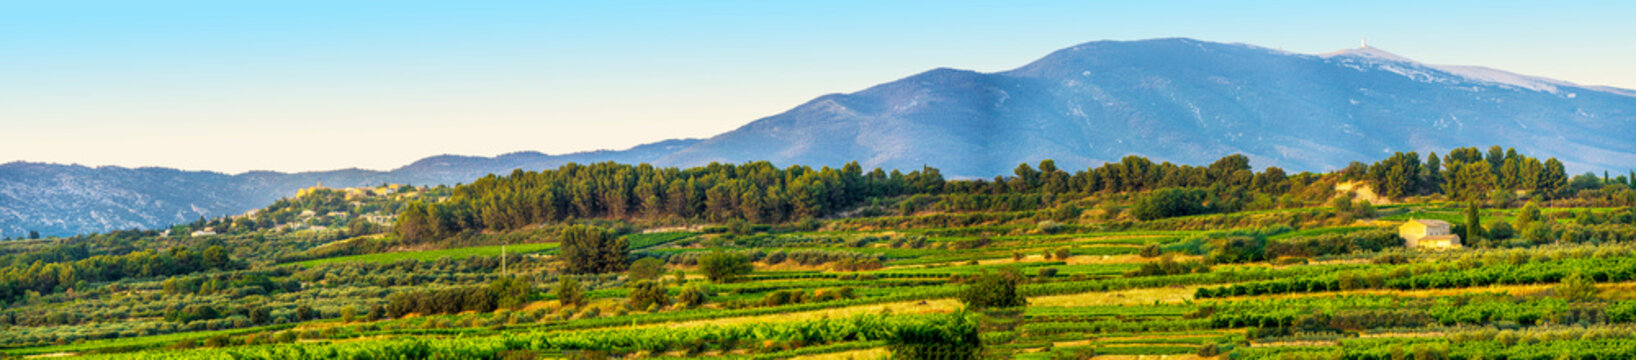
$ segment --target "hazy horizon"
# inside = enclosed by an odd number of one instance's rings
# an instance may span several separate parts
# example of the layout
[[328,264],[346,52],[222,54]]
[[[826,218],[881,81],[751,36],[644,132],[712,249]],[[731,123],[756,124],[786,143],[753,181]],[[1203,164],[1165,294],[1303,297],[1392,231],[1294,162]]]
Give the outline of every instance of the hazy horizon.
[[1324,4],[1176,2],[1141,4],[1093,4],[871,3],[778,4],[753,2],[545,4],[517,2],[481,9],[427,2],[373,4],[284,3],[280,6],[175,2],[155,5],[94,2],[0,6],[0,51],[0,120],[10,136],[0,143],[0,163],[18,161],[134,167],[154,166],[232,173],[259,170],[292,172],[352,168],[387,170],[436,154],[491,156],[528,150],[554,154],[628,147],[666,139],[710,137],[825,94],[852,92],[938,67],[994,72],[1021,66],[1052,51],[1090,41],[1184,37],[1314,54],[1354,47],[1367,35],[1370,45],[1430,64],[1474,65],[1592,85],[1636,88],[1636,69],[1623,64],[1636,50],[1620,46],[1619,34],[1636,33],[1636,26],[1619,19],[1636,6],[1615,2],[1550,3],[1499,2]]

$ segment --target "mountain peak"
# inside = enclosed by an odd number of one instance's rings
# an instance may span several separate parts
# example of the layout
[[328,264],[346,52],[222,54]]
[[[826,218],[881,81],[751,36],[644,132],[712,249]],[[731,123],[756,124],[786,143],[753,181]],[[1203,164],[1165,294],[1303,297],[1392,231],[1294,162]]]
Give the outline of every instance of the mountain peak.
[[1416,61],[1387,51],[1379,48],[1369,46],[1365,44],[1359,47],[1346,49],[1318,55],[1324,58],[1346,57],[1395,62],[1416,63]]

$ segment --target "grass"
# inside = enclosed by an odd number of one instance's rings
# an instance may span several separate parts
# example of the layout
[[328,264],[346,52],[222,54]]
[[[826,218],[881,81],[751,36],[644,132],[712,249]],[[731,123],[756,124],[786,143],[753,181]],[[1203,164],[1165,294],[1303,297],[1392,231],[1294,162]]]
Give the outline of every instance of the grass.
[[[446,257],[453,259],[457,259],[475,256],[496,256],[501,254],[502,246],[484,246],[418,251],[411,251],[369,254],[319,259],[300,262],[295,264],[309,267],[318,265],[336,263],[388,263],[404,260],[433,261]],[[506,245],[505,249],[507,253],[520,254],[542,252],[556,249],[559,243],[529,243],[523,244]]]
[[1344,227],[1331,227],[1307,229],[1285,233],[1268,237],[1269,240],[1277,240],[1301,237],[1306,237],[1322,235],[1333,233],[1345,233],[1376,228],[1371,226],[1346,226]]

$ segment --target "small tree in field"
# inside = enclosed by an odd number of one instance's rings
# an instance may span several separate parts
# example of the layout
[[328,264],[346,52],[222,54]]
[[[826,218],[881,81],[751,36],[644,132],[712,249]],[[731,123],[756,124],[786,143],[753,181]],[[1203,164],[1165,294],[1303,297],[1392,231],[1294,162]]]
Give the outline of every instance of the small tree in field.
[[632,263],[628,272],[629,275],[632,280],[656,280],[665,273],[664,265],[664,261],[654,258],[642,258]]
[[1577,272],[1566,276],[1554,289],[1557,295],[1567,300],[1574,301],[1587,301],[1595,299],[1598,292],[1595,281],[1589,277]]
[[1152,258],[1159,257],[1162,253],[1162,249],[1159,245],[1155,244],[1147,244],[1142,247],[1138,255],[1145,258]]
[[585,303],[583,294],[583,290],[576,279],[572,277],[561,277],[559,280],[554,292],[563,306],[576,305],[582,305]]
[[1025,306],[1027,301],[1017,289],[1025,277],[1018,269],[1006,267],[994,273],[985,272],[969,283],[958,294],[960,299],[969,308],[978,309]]
[[744,254],[715,251],[702,257],[698,261],[698,269],[712,282],[732,282],[736,277],[752,272],[753,266]]
[[664,307],[670,305],[671,300],[663,285],[657,281],[645,280],[641,280],[632,284],[628,298],[629,303],[632,309],[647,309],[657,307]]
[[533,285],[521,279],[513,277],[505,277],[493,280],[490,284],[490,291],[497,297],[497,306],[505,308],[514,308],[526,305],[534,293],[534,289]]
[[704,304],[708,301],[708,292],[696,284],[689,284],[683,288],[677,299],[679,303],[683,304],[686,308],[694,308]]

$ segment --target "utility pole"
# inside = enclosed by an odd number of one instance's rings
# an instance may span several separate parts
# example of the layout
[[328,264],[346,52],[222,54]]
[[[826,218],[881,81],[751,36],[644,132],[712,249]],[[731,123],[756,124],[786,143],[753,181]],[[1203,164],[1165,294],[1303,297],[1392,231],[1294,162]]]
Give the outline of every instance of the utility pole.
[[506,259],[507,261],[506,248],[508,242],[502,242],[502,271],[501,276],[504,277],[506,273]]

